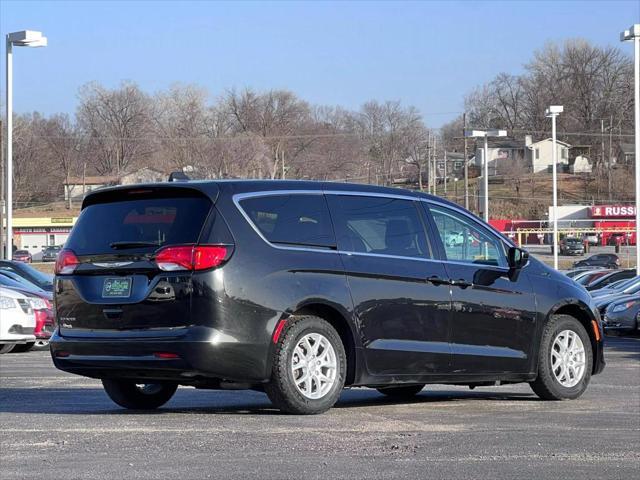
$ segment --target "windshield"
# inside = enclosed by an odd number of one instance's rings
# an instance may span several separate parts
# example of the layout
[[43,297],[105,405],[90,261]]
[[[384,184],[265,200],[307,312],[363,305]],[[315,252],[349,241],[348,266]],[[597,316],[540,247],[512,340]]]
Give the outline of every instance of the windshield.
[[30,276],[38,286],[51,286],[53,283],[53,276],[49,274],[44,273],[29,265],[23,264],[17,269],[20,274],[20,270]]
[[19,281],[17,275],[15,279],[9,277],[3,274],[0,274],[0,286],[3,286],[15,289],[29,290],[35,292],[42,291],[35,285],[30,283],[25,280]]
[[632,278],[628,279],[621,280],[612,284],[607,287],[609,288],[614,288],[622,290],[631,286],[640,281],[640,276],[637,276]]

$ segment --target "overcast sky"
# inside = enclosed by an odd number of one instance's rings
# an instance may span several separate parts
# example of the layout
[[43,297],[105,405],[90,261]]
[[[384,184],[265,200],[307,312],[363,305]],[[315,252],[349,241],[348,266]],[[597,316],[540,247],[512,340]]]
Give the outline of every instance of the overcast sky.
[[[439,2],[265,3],[175,2],[171,1],[49,2],[0,0],[0,30],[3,36],[11,31],[27,29],[44,31],[50,42],[47,49],[14,49],[14,109],[19,112],[36,110],[46,113],[75,112],[78,86],[94,80],[112,88],[122,80],[136,81],[146,92],[155,92],[177,82],[204,85],[214,97],[230,88],[289,89],[311,103],[337,105],[355,109],[368,100],[399,100],[419,108],[429,126],[436,127],[456,116],[463,109],[463,97],[470,89],[493,78],[498,72],[520,73],[532,54],[547,42],[582,37],[596,44],[620,46],[632,54],[632,47],[619,43],[619,32],[640,21],[640,1],[535,1]],[[2,105],[5,91],[4,41],[2,45]]]

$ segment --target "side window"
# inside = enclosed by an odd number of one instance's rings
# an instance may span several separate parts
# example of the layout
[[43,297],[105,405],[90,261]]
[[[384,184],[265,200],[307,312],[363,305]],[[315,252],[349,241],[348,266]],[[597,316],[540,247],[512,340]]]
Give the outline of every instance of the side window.
[[335,247],[335,241],[327,205],[324,196],[320,194],[287,194],[285,195],[272,195],[249,198],[240,201],[240,205],[255,226],[269,242],[286,245],[294,245],[331,248]]
[[339,250],[350,252],[390,255],[409,257],[429,258],[430,254],[422,221],[414,201],[379,197],[333,195],[327,197],[333,218]]
[[483,226],[466,216],[445,207],[430,205],[429,207],[445,249],[447,260],[457,261],[496,266],[507,266],[506,259],[502,242],[489,233]]

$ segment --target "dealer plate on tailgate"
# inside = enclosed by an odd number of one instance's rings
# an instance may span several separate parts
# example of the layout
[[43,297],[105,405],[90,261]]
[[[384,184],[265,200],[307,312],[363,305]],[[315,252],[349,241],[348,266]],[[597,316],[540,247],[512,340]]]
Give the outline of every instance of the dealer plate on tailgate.
[[131,291],[132,278],[121,277],[119,278],[106,278],[103,285],[102,296],[106,298],[129,298]]

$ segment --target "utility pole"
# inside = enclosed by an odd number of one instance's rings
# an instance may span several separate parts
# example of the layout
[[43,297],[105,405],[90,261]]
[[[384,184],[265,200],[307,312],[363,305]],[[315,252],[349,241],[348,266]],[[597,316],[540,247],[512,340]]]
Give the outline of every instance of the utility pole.
[[431,194],[431,132],[432,131],[428,130],[427,147],[427,156],[426,160],[427,176],[427,193]]
[[437,196],[437,181],[438,177],[437,166],[437,138],[434,134],[433,141],[433,147],[434,151],[433,160],[434,184],[434,190],[433,194]]
[[609,148],[608,161],[609,169],[608,180],[608,184],[609,202],[612,203],[612,179],[611,172],[612,164],[611,166],[612,156],[612,141],[613,121],[613,117],[611,114],[610,118],[609,133]]
[[444,195],[446,198],[447,194],[447,153],[445,148],[444,153],[444,168],[443,172],[444,177],[443,182],[444,180]]
[[463,127],[464,149],[464,203],[465,209],[469,210],[469,195],[468,172],[467,146],[467,138],[465,134],[466,128],[466,111],[463,114]]

